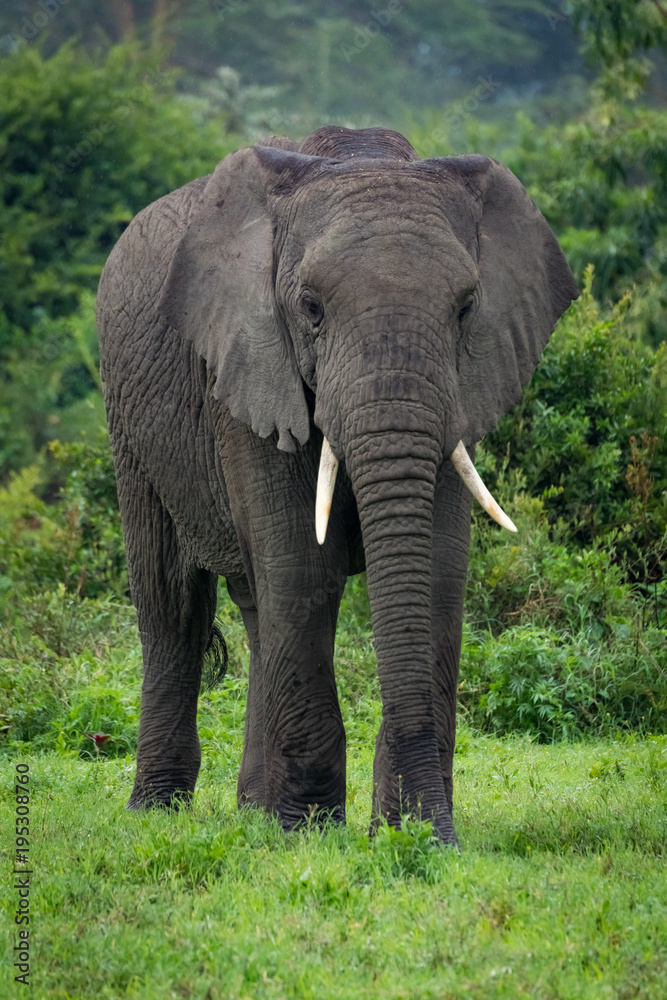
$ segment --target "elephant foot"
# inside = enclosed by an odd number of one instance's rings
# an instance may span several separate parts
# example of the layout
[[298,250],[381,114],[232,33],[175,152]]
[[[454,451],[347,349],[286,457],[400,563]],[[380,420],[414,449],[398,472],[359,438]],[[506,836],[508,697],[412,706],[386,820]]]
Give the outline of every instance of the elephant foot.
[[193,796],[191,792],[177,791],[172,793],[168,798],[143,796],[139,798],[133,794],[126,804],[126,809],[133,811],[139,811],[159,808],[177,812],[181,809],[187,808],[192,804]]
[[384,819],[391,828],[400,829],[405,818],[416,821],[427,821],[432,824],[434,836],[442,845],[459,849],[459,841],[453,825],[450,812],[446,807],[438,807],[428,810],[419,805],[415,808],[405,808],[400,812],[395,808],[382,806],[375,796],[374,798],[369,833],[371,838],[375,836]]
[[266,802],[263,785],[249,785],[240,783],[237,792],[237,803],[239,809],[250,808],[262,809],[269,815],[278,819],[285,832],[296,830],[305,830],[314,827],[321,829],[330,824],[339,825],[345,825],[346,818],[344,805],[338,804],[328,807],[324,807],[317,804],[302,804],[284,800],[276,804],[270,805]]
[[271,811],[279,820],[286,833],[297,829],[302,831],[314,828],[323,829],[331,825],[344,826],[346,822],[345,809],[341,804],[328,808],[313,804],[305,811],[301,810],[296,811],[292,808],[277,808]]
[[128,810],[136,811],[157,808],[162,808],[174,811],[189,807],[192,803],[195,781],[184,779],[179,780],[172,775],[159,775],[151,776],[138,772],[135,781],[134,789],[126,806]]
[[392,827],[400,829],[403,817],[407,816],[414,820],[432,822],[434,836],[444,845],[459,849],[459,843],[453,824],[451,804],[451,781],[449,792],[439,767],[413,776],[411,782],[396,774],[392,766],[386,738],[386,728],[383,720],[377,738],[374,765],[374,787],[371,816],[370,835],[374,836],[383,819]]
[[237,804],[239,809],[249,806],[264,808],[265,804],[265,783],[263,758],[252,766],[248,766],[246,754],[243,761],[237,785]]

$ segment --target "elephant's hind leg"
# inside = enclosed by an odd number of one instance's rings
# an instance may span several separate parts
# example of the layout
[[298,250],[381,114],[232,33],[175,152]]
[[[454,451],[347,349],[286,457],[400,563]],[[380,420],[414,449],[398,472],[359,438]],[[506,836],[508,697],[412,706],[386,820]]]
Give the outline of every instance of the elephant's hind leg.
[[127,555],[134,601],[137,609],[143,652],[144,669],[135,785],[127,807],[174,806],[191,800],[200,766],[201,756],[196,726],[196,711],[204,654],[211,635],[216,603],[216,576],[187,563],[173,521],[149,482],[128,462],[118,473],[119,496],[125,529]]

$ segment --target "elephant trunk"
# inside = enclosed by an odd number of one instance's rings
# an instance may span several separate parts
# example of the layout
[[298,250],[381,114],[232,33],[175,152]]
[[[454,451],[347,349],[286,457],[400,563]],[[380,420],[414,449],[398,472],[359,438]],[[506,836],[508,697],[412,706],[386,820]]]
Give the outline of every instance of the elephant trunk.
[[[399,823],[401,812],[417,810],[426,819],[432,819],[440,836],[450,843],[455,841],[439,755],[433,704],[433,661],[431,616],[433,515],[436,476],[447,435],[442,416],[445,409],[441,389],[421,372],[378,370],[364,373],[347,386],[336,386],[336,420],[329,422],[331,396],[320,385],[316,418],[327,437],[330,432],[334,449],[343,459],[355,494],[363,537],[371,613],[383,707],[383,720],[376,758],[385,760],[381,776],[376,773],[375,810],[388,816],[391,823]],[[324,443],[325,467],[329,445]],[[327,465],[335,469],[335,459]]]
[[448,341],[426,316],[415,315],[406,322],[405,312],[382,309],[357,318],[341,329],[341,337],[325,340],[319,366],[315,421],[325,436],[320,481],[323,487],[316,504],[318,538],[322,542],[331,498],[324,487],[332,488],[337,459],[344,460],[356,499],[363,539],[373,629],[384,715],[376,753],[374,809],[397,825],[403,812],[412,810],[433,821],[435,830],[447,843],[456,843],[439,752],[434,704],[432,619],[433,521],[436,476],[444,456],[451,455],[464,432],[464,418],[459,404],[454,359],[448,356]]
[[439,460],[438,445],[428,433],[388,431],[378,434],[363,434],[349,441],[345,451],[346,463],[357,501],[365,551],[369,595],[383,706],[382,751],[388,758],[390,774],[376,775],[376,805],[393,823],[400,822],[400,812],[418,809],[423,817],[432,820],[443,838],[451,841],[453,833],[440,762],[433,709],[431,599],[432,577],[432,528],[435,481]]
[[[468,454],[467,450],[461,439],[449,458],[472,495],[497,523],[515,533],[518,529],[487,489]],[[316,535],[320,546],[325,540],[339,463],[332,451],[326,436],[323,440],[317,486],[315,512]]]

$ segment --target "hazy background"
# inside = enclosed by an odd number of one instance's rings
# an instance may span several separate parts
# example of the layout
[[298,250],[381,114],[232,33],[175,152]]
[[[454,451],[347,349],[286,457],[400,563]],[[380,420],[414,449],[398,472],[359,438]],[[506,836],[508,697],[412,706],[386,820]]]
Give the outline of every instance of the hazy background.
[[332,120],[358,124],[400,124],[404,117],[468,94],[482,78],[494,81],[493,104],[513,105],[537,100],[547,115],[572,113],[572,101],[581,101],[590,71],[585,67],[573,27],[573,8],[563,0],[553,3],[540,0],[456,0],[445,4],[435,0],[379,0],[374,4],[335,0],[331,3],[251,0],[153,0],[117,0],[104,4],[91,0],[75,3],[46,0],[42,9],[38,3],[4,1],[0,24],[6,52],[13,46],[6,36],[14,33],[29,40],[50,54],[71,38],[88,49],[135,39],[163,55],[162,62],[181,68],[180,91],[213,96],[209,86],[222,66],[238,73],[239,96],[254,110],[263,109],[266,122],[310,124]]

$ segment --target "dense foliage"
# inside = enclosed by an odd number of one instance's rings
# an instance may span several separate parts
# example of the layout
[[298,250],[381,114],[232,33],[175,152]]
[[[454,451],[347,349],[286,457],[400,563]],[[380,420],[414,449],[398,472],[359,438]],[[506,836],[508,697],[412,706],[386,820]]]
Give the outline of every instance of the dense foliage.
[[174,73],[160,68],[134,46],[121,46],[96,59],[67,44],[48,60],[41,59],[37,51],[27,47],[0,61],[0,154],[4,163],[0,178],[0,226],[4,234],[0,259],[0,278],[6,322],[0,347],[4,349],[11,325],[29,331],[37,315],[53,316],[73,311],[82,287],[94,289],[104,260],[128,221],[147,203],[209,170],[231,146],[220,141],[225,122],[204,128],[194,121],[185,104],[173,99]]
[[667,303],[667,112],[626,105],[600,98],[585,116],[562,129],[548,128],[536,134],[527,121],[522,122],[520,141],[514,150],[507,150],[506,162],[521,178],[557,232],[573,269],[580,275],[590,262],[595,266],[595,292],[607,302],[615,301],[636,285],[639,291],[634,297],[634,321],[640,333],[656,346],[665,338],[664,314]]
[[225,118],[212,113],[204,123],[194,117],[186,104],[174,97],[174,73],[157,67],[147,55],[127,44],[95,58],[68,44],[46,61],[33,49],[25,47],[9,58],[0,59],[0,154],[4,168],[0,172],[0,289],[0,474],[30,462],[48,439],[74,439],[83,427],[101,424],[93,292],[108,253],[131,218],[146,204],[186,182],[211,171],[217,161],[236,144],[225,132]]
[[499,494],[507,488],[520,488],[533,497],[542,497],[549,520],[572,545],[613,549],[626,578],[651,586],[663,580],[667,555],[667,451],[663,440],[667,407],[667,346],[664,342],[656,351],[627,332],[633,299],[628,295],[610,314],[602,314],[591,294],[592,268],[588,272],[582,294],[554,334],[523,400],[484,441],[480,465]]

